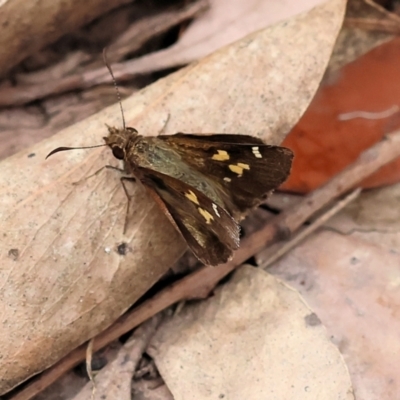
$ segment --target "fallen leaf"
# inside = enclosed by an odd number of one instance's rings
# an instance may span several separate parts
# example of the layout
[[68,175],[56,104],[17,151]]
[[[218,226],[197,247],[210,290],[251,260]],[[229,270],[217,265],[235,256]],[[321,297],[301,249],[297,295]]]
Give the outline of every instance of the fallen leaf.
[[400,356],[400,347],[398,337],[400,331],[399,314],[400,306],[399,273],[400,255],[380,246],[366,242],[361,238],[341,235],[335,232],[322,230],[313,236],[275,264],[269,271],[298,289],[326,327],[332,339],[337,345],[345,358],[353,384],[356,398],[372,400],[395,399],[400,392],[400,381],[397,373]]
[[[122,235],[126,209],[126,199],[117,174],[107,170],[89,179],[83,179],[113,161],[109,150],[76,151],[60,154],[45,161],[44,156],[57,146],[81,146],[101,143],[106,130],[103,124],[120,125],[121,121],[118,106],[113,106],[88,119],[29,149],[1,162],[0,190],[1,198],[0,217],[2,229],[0,256],[0,307],[1,311],[0,346],[3,350],[0,362],[0,393],[4,393],[17,384],[54,363],[71,350],[106,328],[162,276],[184,251],[185,244],[167,219],[147,196],[139,185],[133,185],[131,195],[134,208],[130,216],[128,234]],[[165,133],[185,132],[236,132],[256,135],[271,143],[280,143],[286,133],[299,118],[310,101],[321,79],[342,20],[345,0],[331,0],[305,14],[253,34],[226,48],[157,82],[124,101],[126,121],[145,135],[156,135],[170,114]],[[126,243],[129,250],[125,256],[115,251],[121,243]]]
[[281,2],[274,0],[210,0],[210,8],[189,26],[174,45],[166,49],[155,52],[133,60],[129,64],[129,69],[142,73],[180,66],[207,56],[218,49],[244,37],[253,32],[306,11],[323,2],[323,0],[300,0],[290,3]]
[[[398,78],[398,66],[400,62],[400,39],[396,38],[368,52],[368,53],[337,71],[334,76],[324,81],[306,112],[284,141],[284,144],[293,150],[296,156],[293,163],[292,173],[281,188],[301,193],[308,192],[322,185],[356,159],[361,152],[380,140],[384,135],[400,127],[400,110],[399,106],[400,86],[395,84]],[[360,186],[368,188],[391,184],[400,181],[400,159],[384,167],[364,181]]]
[[351,385],[346,365],[338,349],[334,346],[317,316],[306,305],[296,292],[265,272],[245,265],[237,271],[231,281],[218,289],[213,297],[203,302],[187,306],[159,329],[152,341],[149,351],[175,399],[194,399],[199,400],[223,398],[256,400],[269,398],[280,399],[353,399]]
[[327,70],[327,74],[334,74],[338,69],[362,56],[364,54],[381,44],[394,38],[395,35],[375,30],[371,31],[355,27],[348,21],[357,18],[364,18],[368,20],[383,18],[388,19],[379,11],[364,0],[349,0],[347,4],[345,17],[343,26],[338,36]]
[[85,400],[90,398],[92,400],[100,400],[108,398],[122,400],[131,400],[131,386],[135,371],[142,356],[162,319],[161,312],[140,326],[135,331],[119,350],[114,359],[98,372],[93,380],[88,382],[72,400]]
[[340,213],[326,223],[325,226],[347,235],[384,247],[388,250],[396,253],[400,247],[400,208],[398,207],[400,196],[400,184],[396,184],[388,187],[372,190],[365,192],[353,203],[348,206]]
[[129,2],[129,0],[119,0],[111,2],[106,0],[74,1],[38,1],[27,7],[23,0],[8,0],[0,2],[0,24],[3,28],[0,37],[0,76],[5,75],[11,67],[16,65],[25,58],[39,50],[47,44],[56,40],[64,34],[70,32],[94,19],[100,15],[118,6]]

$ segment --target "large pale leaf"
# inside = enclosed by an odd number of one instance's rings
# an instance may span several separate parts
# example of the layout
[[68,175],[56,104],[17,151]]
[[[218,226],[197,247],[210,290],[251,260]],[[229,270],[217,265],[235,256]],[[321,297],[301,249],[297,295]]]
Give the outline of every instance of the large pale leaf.
[[328,334],[316,315],[308,308],[296,292],[264,271],[245,266],[238,271],[230,282],[217,290],[214,296],[204,302],[187,307],[161,328],[153,341],[151,353],[163,378],[176,400],[202,400],[224,398],[235,400],[282,399],[349,400],[353,398],[350,379],[346,365],[339,351],[332,343]]

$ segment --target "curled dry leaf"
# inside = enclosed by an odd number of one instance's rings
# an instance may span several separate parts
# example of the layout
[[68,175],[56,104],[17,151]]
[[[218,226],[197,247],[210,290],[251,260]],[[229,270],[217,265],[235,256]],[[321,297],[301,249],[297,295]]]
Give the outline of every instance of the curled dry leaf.
[[25,58],[39,50],[47,44],[56,40],[64,34],[70,32],[112,9],[129,2],[129,0],[118,0],[114,1],[102,0],[81,1],[77,0],[54,0],[50,1],[42,0],[31,3],[29,7],[23,0],[0,1],[0,24],[2,28],[0,38],[0,76],[5,74],[12,67],[17,64]]
[[[119,125],[121,121],[117,105],[70,128],[24,152],[17,154],[1,163],[0,191],[1,195],[1,282],[0,303],[1,315],[0,346],[3,350],[0,362],[0,393],[4,393],[23,380],[55,362],[69,351],[108,326],[148,289],[172,265],[185,249],[185,245],[172,226],[145,194],[140,185],[132,185],[133,205],[126,236],[122,234],[125,217],[126,200],[117,174],[106,170],[89,179],[82,179],[113,160],[109,150],[73,151],[44,160],[45,155],[55,147],[99,144],[106,131],[104,124]],[[234,132],[257,135],[270,143],[280,143],[286,133],[299,118],[310,101],[321,79],[343,17],[345,0],[331,0],[305,14],[256,33],[148,87],[123,102],[127,121],[145,135],[154,135],[160,130],[169,114],[170,119],[165,132]],[[116,248],[125,241],[129,250],[126,255],[117,254]]]
[[255,400],[271,398],[278,399],[316,399],[348,400],[352,399],[350,379],[347,368],[339,351],[332,343],[329,336],[317,317],[296,292],[265,272],[245,265],[237,271],[230,282],[217,290],[213,297],[203,302],[186,307],[159,329],[149,349],[163,378],[176,400],[201,400],[222,398]]

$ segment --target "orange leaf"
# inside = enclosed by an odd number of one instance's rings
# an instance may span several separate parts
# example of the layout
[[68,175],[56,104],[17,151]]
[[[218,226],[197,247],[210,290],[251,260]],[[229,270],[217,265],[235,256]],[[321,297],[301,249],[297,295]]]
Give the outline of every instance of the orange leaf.
[[[305,114],[282,143],[294,151],[295,157],[291,175],[281,189],[298,192],[308,192],[320,186],[356,159],[360,152],[376,143],[386,134],[400,127],[400,112],[397,106],[400,102],[399,66],[400,62],[400,38],[396,38],[372,50],[353,62],[348,64],[338,71],[334,82],[326,80],[321,86]],[[382,168],[362,183],[361,187],[368,188],[392,184],[400,180],[400,158],[394,162]],[[370,113],[369,118],[361,117],[360,111]],[[343,119],[346,115],[353,118]]]

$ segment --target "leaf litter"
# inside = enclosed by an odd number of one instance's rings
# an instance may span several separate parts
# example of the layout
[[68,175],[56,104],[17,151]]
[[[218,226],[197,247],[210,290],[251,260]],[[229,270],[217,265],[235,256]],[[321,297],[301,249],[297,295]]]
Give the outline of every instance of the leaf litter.
[[186,307],[161,327],[154,338],[149,351],[166,383],[177,400],[228,398],[233,399],[289,398],[302,399],[316,398],[333,399],[352,399],[350,378],[344,361],[339,351],[332,343],[322,324],[307,322],[313,313],[295,291],[267,273],[245,265],[239,269],[228,283],[216,290],[214,296],[205,301]]
[[[397,215],[391,211],[380,218],[374,211],[378,205],[380,209],[389,208],[388,204],[395,204],[396,194],[387,189],[386,199],[377,188],[375,197],[371,193],[369,199],[369,208],[363,205],[364,196],[354,205],[337,217],[337,222],[320,231],[279,261],[270,271],[284,279],[299,290],[313,310],[306,317],[300,313],[302,319],[306,325],[317,326],[320,320],[327,329],[321,348],[329,348],[329,335],[333,335],[334,342],[345,356],[346,363],[349,368],[356,395],[362,398],[394,398],[397,388],[396,377],[391,375],[398,350],[392,338],[398,327],[391,314],[396,312],[398,301],[398,290],[395,265],[399,264],[396,258],[397,240],[387,240],[387,230],[392,234],[396,234],[397,224]],[[176,398],[183,394],[179,386],[180,375],[170,377],[168,373],[163,372],[165,359],[160,357],[161,347],[155,350],[153,354],[170,389],[174,388]],[[329,367],[336,367],[345,383],[342,388],[347,388],[346,398],[352,398],[351,387],[343,360],[336,351],[334,358],[338,361]],[[147,125],[136,115],[144,108],[133,101],[131,119],[137,118],[138,124]],[[78,155],[70,155],[62,168],[69,168],[83,159]],[[256,308],[259,303],[272,294],[268,291],[261,291],[260,297],[252,308]],[[221,357],[211,354],[209,362],[212,367],[221,362]],[[310,370],[313,386],[318,387],[318,371]],[[272,119],[272,131],[285,131],[278,121]],[[154,103],[151,108],[157,114],[165,113],[160,103]],[[246,280],[239,271],[228,285],[237,279],[244,284]],[[287,307],[274,317],[274,323],[280,317],[285,318]],[[149,121],[149,126],[162,125],[156,115],[153,121]],[[65,179],[65,173],[60,175],[54,170],[52,179]],[[225,303],[233,306],[236,299],[232,299],[228,292]],[[211,310],[218,310],[218,304],[213,304],[214,298],[210,298],[205,304],[212,303]],[[190,319],[192,306],[180,312]],[[178,365],[183,362],[185,367],[189,366],[184,356],[175,361]],[[165,331],[159,331],[159,335],[167,338],[168,325],[167,321]],[[378,331],[380,327],[390,340],[385,341]],[[150,87],[151,95],[161,96],[157,89]],[[227,384],[223,374],[217,375],[222,385]],[[101,126],[92,118],[93,132]],[[172,122],[171,134],[179,123],[179,119]],[[391,385],[378,380],[382,376],[386,376]],[[368,230],[375,231],[376,237],[368,237]],[[270,133],[260,131],[260,136],[266,138]],[[257,274],[251,269],[249,281]],[[243,289],[243,296],[249,295],[249,286],[247,290]],[[161,342],[164,352],[171,350]],[[211,121],[208,126],[218,125],[218,121]],[[249,311],[244,307],[244,317],[249,316]],[[240,307],[236,306],[236,312],[241,318]],[[105,111],[100,118],[104,118],[111,111]],[[290,300],[294,308],[298,305],[296,301]],[[202,381],[194,377],[194,385]],[[147,99],[143,94],[139,94],[140,100]],[[26,195],[33,188],[24,188]],[[178,312],[175,321],[179,321],[181,316]],[[293,360],[298,353],[292,350]],[[279,136],[271,139],[279,143]],[[366,223],[362,215],[370,217]],[[372,327],[368,335],[362,333]],[[365,372],[365,365],[373,366]],[[92,199],[92,204],[98,204],[98,200]],[[166,85],[163,89],[177,88]],[[280,290],[276,289],[273,294],[280,294]],[[250,383],[253,377],[250,373],[248,377]],[[205,315],[206,323],[212,322]],[[196,370],[193,366],[187,374]],[[199,118],[196,115],[193,127]],[[278,362],[280,368],[285,362]],[[37,152],[40,147],[29,152]],[[64,133],[63,137],[72,136],[68,134]],[[52,147],[49,141],[45,146]],[[190,350],[197,347],[191,344]],[[85,175],[86,171],[81,171],[81,175]],[[311,355],[307,354],[307,358],[311,360]],[[117,118],[110,115],[110,120]],[[317,362],[324,362],[321,357]],[[283,389],[291,390],[286,385]],[[211,328],[217,328],[211,323]],[[224,291],[223,285],[219,290]],[[353,225],[349,224],[349,217]],[[339,393],[339,384],[336,389]]]

